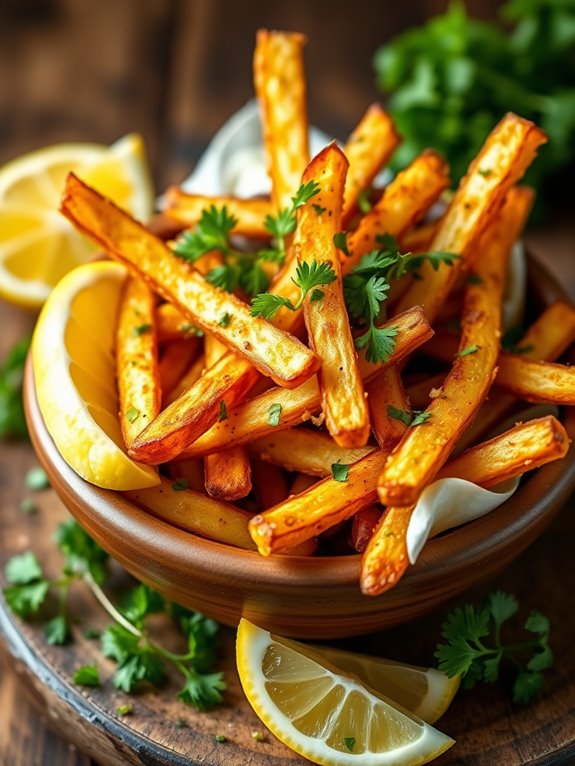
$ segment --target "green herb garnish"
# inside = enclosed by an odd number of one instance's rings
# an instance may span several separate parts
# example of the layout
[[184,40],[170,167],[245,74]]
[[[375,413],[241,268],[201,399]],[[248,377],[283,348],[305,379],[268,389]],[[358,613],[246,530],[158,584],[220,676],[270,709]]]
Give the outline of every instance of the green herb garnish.
[[431,417],[432,413],[426,411],[414,410],[411,412],[397,408],[392,405],[388,405],[387,412],[389,416],[402,422],[408,426],[417,426],[423,424]]
[[219,412],[219,416],[218,421],[220,422],[226,420],[228,417],[228,413],[226,404],[224,400],[223,399],[220,403]]
[[464,348],[457,352],[457,357],[464,357],[468,355],[476,353],[479,349],[479,346],[475,345],[471,345]]
[[22,399],[22,386],[25,361],[30,345],[30,337],[25,337],[11,348],[4,362],[0,367],[0,439],[26,438],[27,430]]
[[277,427],[280,423],[282,409],[282,405],[279,403],[274,403],[269,407],[268,414],[268,423],[272,426]]
[[294,282],[300,289],[301,293],[299,298],[294,305],[291,300],[280,295],[269,293],[262,293],[253,298],[251,312],[253,316],[262,316],[269,320],[273,319],[279,310],[284,307],[292,311],[298,311],[309,292],[312,291],[312,299],[317,300],[323,296],[314,295],[313,291],[318,287],[329,284],[336,280],[336,274],[329,262],[318,262],[314,260],[310,264],[304,261],[297,266]]
[[101,684],[98,667],[95,665],[85,665],[77,668],[72,677],[72,681],[75,685],[94,687],[99,687]]
[[28,470],[25,477],[25,484],[28,489],[34,492],[41,491],[47,489],[50,485],[48,477],[44,470],[39,467],[35,467]]
[[337,462],[331,465],[332,475],[335,481],[342,482],[347,482],[349,473],[350,465]]

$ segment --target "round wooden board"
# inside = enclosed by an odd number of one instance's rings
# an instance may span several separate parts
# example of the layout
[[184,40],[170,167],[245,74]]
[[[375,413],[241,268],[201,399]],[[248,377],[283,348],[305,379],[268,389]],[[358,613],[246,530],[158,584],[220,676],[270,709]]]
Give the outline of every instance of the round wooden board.
[[[100,655],[98,642],[84,638],[86,628],[101,628],[108,623],[105,613],[80,584],[71,591],[71,614],[82,619],[74,627],[74,643],[65,647],[50,647],[43,639],[41,626],[21,622],[0,600],[0,630],[14,666],[37,705],[44,712],[49,726],[103,766],[145,765],[202,766],[290,766],[308,762],[292,753],[267,732],[262,742],[255,741],[251,732],[264,731],[242,694],[234,664],[234,634],[230,629],[222,629],[220,668],[224,670],[228,687],[225,704],[213,712],[201,714],[175,700],[179,681],[175,675],[161,691],[152,690],[130,697],[114,689],[110,681],[114,665]],[[552,628],[551,641],[556,658],[555,667],[547,674],[543,695],[536,704],[523,708],[512,705],[499,685],[460,693],[438,727],[458,740],[456,745],[436,762],[445,766],[463,763],[467,766],[570,764],[575,761],[575,612],[573,605],[575,562],[572,552],[575,523],[572,498],[548,531],[493,584],[516,594],[525,610],[539,608],[549,616]],[[51,490],[33,495],[39,511],[31,516],[21,512],[20,503],[29,493],[23,482],[27,468],[38,464],[29,444],[1,444],[0,449],[0,567],[12,556],[32,547],[49,575],[58,575],[61,559],[51,539],[57,523],[66,517],[66,511]],[[431,664],[444,610],[437,614],[404,627],[343,642],[347,648],[419,664]],[[97,662],[104,684],[99,690],[74,687],[70,679],[77,666]],[[3,353],[9,334],[15,341],[28,320],[0,305],[0,326],[10,329],[0,341]],[[154,626],[167,646],[176,645],[177,637],[167,623],[161,622]],[[131,701],[135,714],[121,719],[116,712],[116,707]],[[128,577],[116,568],[111,588],[122,589]],[[467,593],[465,601],[482,599],[487,589]],[[215,739],[216,734],[226,735],[227,742],[219,744]]]

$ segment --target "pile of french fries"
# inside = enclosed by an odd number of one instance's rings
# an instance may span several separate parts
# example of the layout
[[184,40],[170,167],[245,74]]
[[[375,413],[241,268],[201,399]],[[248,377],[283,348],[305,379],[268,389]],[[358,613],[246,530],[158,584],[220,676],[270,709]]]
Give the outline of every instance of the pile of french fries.
[[[248,240],[269,237],[263,220],[286,208],[302,183],[315,182],[318,193],[297,210],[297,225],[282,265],[271,264],[271,293],[297,301],[296,270],[301,264],[328,263],[335,278],[294,312],[283,307],[270,321],[252,314],[246,294],[228,292],[213,285],[205,275],[223,259],[219,251],[208,252],[192,264],[180,259],[167,243],[70,174],[61,205],[64,215],[130,271],[122,298],[117,331],[117,372],[121,425],[127,451],[135,460],[162,467],[159,487],[126,493],[139,505],[171,523],[216,541],[270,555],[362,553],[361,591],[374,596],[396,585],[408,566],[406,533],[412,511],[423,490],[437,478],[460,477],[487,488],[565,455],[570,442],[562,423],[551,415],[521,423],[486,442],[481,439],[524,401],[575,405],[575,369],[556,362],[575,339],[575,308],[560,302],[549,307],[526,330],[516,353],[501,352],[501,306],[509,252],[525,226],[534,192],[518,183],[546,137],[536,125],[511,113],[495,126],[439,220],[429,221],[427,215],[449,184],[448,165],[434,150],[425,151],[381,191],[371,185],[401,140],[390,118],[377,104],[370,107],[343,148],[331,144],[309,159],[303,55],[304,39],[301,34],[259,31],[253,68],[271,184],[270,198],[204,197],[169,188],[166,215],[179,230],[194,229],[206,208],[224,208],[236,218],[233,234]],[[417,275],[406,275],[392,285],[379,326],[395,329],[395,347],[386,362],[372,363],[355,347],[341,280],[379,245],[382,234],[396,237],[403,251],[456,253],[452,265],[424,263]],[[339,232],[348,232],[345,252],[334,243]],[[412,408],[425,411],[412,421]]]

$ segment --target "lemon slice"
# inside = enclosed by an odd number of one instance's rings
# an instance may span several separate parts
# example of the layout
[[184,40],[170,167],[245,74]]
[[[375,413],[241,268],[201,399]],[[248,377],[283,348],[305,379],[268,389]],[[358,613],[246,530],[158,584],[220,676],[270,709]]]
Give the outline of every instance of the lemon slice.
[[32,358],[37,398],[45,424],[63,458],[81,477],[98,486],[118,490],[136,489],[157,485],[160,480],[155,469],[137,463],[128,457],[124,450],[118,416],[118,399],[115,384],[115,368],[114,351],[116,316],[121,292],[127,273],[123,265],[102,261],[79,266],[64,277],[53,290],[41,311],[32,340]]
[[319,661],[317,652],[303,645],[275,636],[242,618],[238,629],[237,642],[237,665],[240,679],[247,698],[258,716],[279,740],[298,753],[317,763],[327,766],[413,766],[429,762],[454,744],[452,740],[381,693],[367,686],[356,676],[343,672],[326,661]]
[[52,288],[64,274],[93,256],[98,248],[76,230],[58,211],[61,193],[67,173],[72,171],[138,218],[145,220],[152,214],[153,192],[141,137],[132,133],[109,147],[90,144],[73,143],[47,147],[25,155],[0,167],[0,295],[13,303],[30,307],[40,307]]
[[[434,668],[427,668],[395,662],[387,659],[373,657],[328,647],[321,647],[317,652],[318,661],[326,661],[343,671],[353,674],[370,687],[384,694],[412,713],[428,723],[433,724],[443,715],[451,703],[460,685],[460,677],[449,678],[445,673]],[[311,654],[313,650],[305,648]]]

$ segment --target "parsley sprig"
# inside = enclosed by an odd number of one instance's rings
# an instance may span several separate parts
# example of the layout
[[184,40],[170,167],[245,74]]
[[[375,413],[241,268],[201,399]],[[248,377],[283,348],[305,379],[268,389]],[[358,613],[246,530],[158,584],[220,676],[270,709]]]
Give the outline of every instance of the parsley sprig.
[[25,337],[12,347],[0,369],[0,439],[23,438],[27,436],[27,431],[22,400],[22,386],[24,366],[30,343],[30,337]]
[[[114,605],[102,588],[107,576],[108,555],[72,520],[58,526],[56,541],[64,560],[61,576],[56,581],[46,578],[34,553],[29,551],[8,560],[4,573],[9,584],[4,590],[6,601],[14,612],[25,619],[38,614],[45,604],[51,591],[57,591],[58,614],[44,623],[45,639],[52,644],[64,644],[71,639],[70,620],[68,613],[68,592],[71,585],[79,581],[86,584],[114,621],[100,636],[103,655],[116,661],[117,665],[112,681],[116,687],[128,693],[138,690],[142,684],[160,685],[164,682],[168,663],[174,665],[184,678],[184,684],[177,696],[182,701],[203,711],[220,702],[225,685],[222,672],[212,672],[218,625],[206,617],[165,602],[161,596],[146,585],[140,584],[126,592],[120,607]],[[151,639],[147,630],[147,616],[164,611],[176,622],[187,643],[187,650],[182,654],[173,653]],[[85,666],[77,669],[73,679],[77,684],[100,685],[97,667]]]
[[314,260],[310,263],[304,261],[296,267],[296,277],[291,280],[301,290],[300,295],[295,305],[290,299],[277,294],[269,293],[262,293],[253,298],[251,312],[253,316],[262,316],[270,321],[283,306],[292,311],[298,311],[307,295],[311,292],[311,301],[323,298],[323,293],[319,288],[333,282],[336,278],[336,274],[329,262],[318,262]]
[[358,264],[343,280],[344,294],[349,315],[358,327],[367,326],[367,330],[354,341],[357,349],[365,348],[366,360],[373,363],[382,363],[387,361],[393,352],[395,345],[396,327],[380,328],[376,324],[382,317],[382,304],[386,301],[392,280],[400,278],[408,274],[417,277],[418,271],[426,260],[436,271],[441,264],[452,265],[458,256],[452,253],[433,252],[427,253],[401,253],[395,239],[387,234],[378,238],[383,248],[366,253]]
[[518,601],[511,595],[498,590],[488,595],[485,605],[476,608],[472,604],[451,611],[442,627],[442,636],[448,641],[438,645],[435,656],[439,661],[439,668],[450,677],[463,675],[462,688],[473,688],[478,682],[495,683],[499,676],[501,666],[505,661],[515,669],[515,678],[512,694],[514,702],[525,704],[538,694],[543,682],[542,672],[553,664],[553,653],[548,644],[549,622],[545,616],[533,610],[523,626],[533,637],[528,640],[513,644],[504,644],[502,640],[502,625],[518,612]]
[[292,199],[292,203],[288,208],[280,210],[276,216],[267,215],[263,223],[272,238],[272,245],[256,252],[239,251],[231,242],[231,234],[238,220],[228,212],[226,206],[219,208],[213,205],[202,211],[200,219],[195,229],[183,232],[174,245],[173,252],[180,257],[192,263],[211,251],[217,251],[222,255],[224,262],[208,271],[205,278],[213,284],[230,292],[239,289],[251,296],[264,292],[269,287],[269,278],[264,268],[264,263],[274,263],[280,265],[284,262],[286,254],[286,239],[296,228],[296,210],[319,192],[319,187],[314,180],[302,185]]

